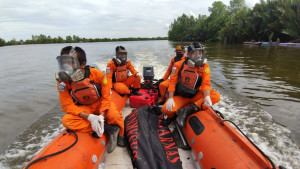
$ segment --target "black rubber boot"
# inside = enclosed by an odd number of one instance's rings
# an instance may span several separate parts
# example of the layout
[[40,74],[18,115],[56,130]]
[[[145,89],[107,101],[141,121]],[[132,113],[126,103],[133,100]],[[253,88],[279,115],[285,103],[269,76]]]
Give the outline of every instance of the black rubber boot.
[[159,79],[154,85],[158,88],[160,84],[160,83],[164,81],[164,79]]
[[195,113],[200,110],[198,106],[194,104],[192,104],[188,107],[179,109],[176,113],[178,114],[178,116],[176,120],[179,126],[182,128],[185,126],[185,123],[187,119],[187,117],[194,113]]
[[162,105],[166,102],[165,101],[161,101],[161,100],[156,104],[161,105]]
[[136,88],[133,88],[130,94],[131,95],[144,95],[138,91],[140,90]]
[[107,153],[109,153],[113,152],[113,151],[115,148],[117,144],[117,140],[118,134],[120,129],[119,126],[115,125],[110,125],[105,123],[104,126],[104,131],[108,133],[109,137],[109,141],[107,147]]
[[123,147],[127,146],[125,144],[125,139],[124,135],[122,136],[118,136],[118,138],[117,142],[118,146]]
[[171,118],[164,119],[163,124],[163,126],[167,126],[171,124],[171,122],[175,120],[177,116],[176,114]]

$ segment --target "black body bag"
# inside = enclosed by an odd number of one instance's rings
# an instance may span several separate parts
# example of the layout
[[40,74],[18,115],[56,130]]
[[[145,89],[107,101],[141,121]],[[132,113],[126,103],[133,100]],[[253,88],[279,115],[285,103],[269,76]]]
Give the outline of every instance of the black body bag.
[[134,168],[143,169],[182,169],[182,163],[179,156],[178,150],[172,135],[168,127],[162,126],[163,120],[163,115],[159,107],[144,106],[134,110],[126,117],[125,122],[125,134],[127,145],[132,161]]

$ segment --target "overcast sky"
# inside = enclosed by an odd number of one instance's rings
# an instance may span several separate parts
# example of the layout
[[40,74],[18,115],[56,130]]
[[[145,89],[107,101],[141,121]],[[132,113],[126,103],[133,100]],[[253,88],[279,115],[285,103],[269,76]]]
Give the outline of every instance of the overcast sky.
[[[79,37],[94,38],[103,38],[140,37],[155,37],[159,36],[163,37],[167,36],[170,23],[179,16],[184,13],[190,15],[198,16],[198,14],[210,15],[208,8],[211,7],[214,0],[0,0],[0,38],[4,39],[7,41],[12,39],[21,40],[31,39],[31,35],[38,35],[42,34],[53,37],[60,36],[64,38],[68,35],[78,35]],[[246,0],[246,4],[251,8],[260,0]],[[230,0],[222,0],[224,4],[229,5]]]

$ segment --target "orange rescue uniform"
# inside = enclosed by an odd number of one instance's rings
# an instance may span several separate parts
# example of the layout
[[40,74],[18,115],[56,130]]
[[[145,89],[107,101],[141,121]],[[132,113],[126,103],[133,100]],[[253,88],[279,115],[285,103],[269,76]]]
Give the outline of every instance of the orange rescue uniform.
[[[168,111],[166,108],[166,102],[163,106],[162,111],[170,118],[174,116],[176,111],[181,108],[190,103],[194,103],[195,104],[200,108],[206,108],[206,106],[201,104],[205,103],[204,102],[204,97],[203,92],[206,90],[210,90],[210,95],[212,103],[213,104],[214,104],[220,101],[220,95],[215,91],[211,89],[210,82],[210,72],[209,65],[206,63],[203,67],[199,67],[197,71],[200,76],[202,79],[202,83],[194,97],[190,98],[179,96],[175,96],[173,97],[175,104],[174,108],[172,106],[172,111]],[[182,60],[175,63],[172,69],[172,72],[170,78],[170,82],[169,86],[168,91],[172,91],[175,92],[175,89],[178,82],[178,75],[179,71],[185,62],[185,60]]]
[[[122,66],[116,65],[118,64],[114,61],[116,60],[114,59],[107,64],[106,73],[107,78],[108,86],[110,89],[112,88],[117,92],[121,94],[130,94],[130,91],[128,87],[129,87],[133,84],[133,88],[140,88],[141,78],[138,76],[134,76],[138,73],[133,66],[130,60],[124,65]],[[125,76],[124,71],[126,68],[126,76],[127,74],[127,70],[128,70],[133,74],[129,77]],[[122,75],[116,75],[117,73]],[[123,77],[127,78],[123,80]],[[116,81],[117,78],[120,81]]]
[[115,124],[119,126],[120,130],[119,135],[122,136],[124,135],[124,122],[123,118],[122,113],[117,110],[115,103],[111,102],[110,89],[107,84],[107,80],[104,74],[100,71],[94,68],[90,68],[90,73],[89,78],[93,83],[101,85],[101,95],[102,95],[100,99],[94,103],[90,105],[76,105],[70,93],[72,89],[71,84],[73,82],[63,82],[57,83],[58,86],[59,98],[61,105],[62,110],[66,113],[62,120],[62,124],[67,128],[76,131],[84,132],[88,132],[92,133],[93,131],[90,121],[89,121],[78,116],[79,113],[84,112],[90,114],[94,114],[98,115],[102,112],[106,112],[105,113],[104,117],[108,124]]
[[[175,58],[174,56],[171,60],[171,62],[165,74],[162,79],[165,80],[159,84],[159,90],[161,97],[161,101],[165,101],[166,97],[165,99],[165,95],[169,86],[170,80],[168,79],[171,73],[172,68],[174,65],[176,61],[175,62]],[[184,60],[185,59],[185,55],[184,54],[181,58],[181,60]]]

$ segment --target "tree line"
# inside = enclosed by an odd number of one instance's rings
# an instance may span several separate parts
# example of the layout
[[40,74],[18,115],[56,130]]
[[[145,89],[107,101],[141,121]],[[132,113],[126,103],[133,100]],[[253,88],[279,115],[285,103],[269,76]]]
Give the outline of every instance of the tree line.
[[178,41],[193,41],[212,42],[239,43],[252,40],[259,41],[275,41],[279,38],[281,42],[286,42],[298,39],[300,39],[300,0],[262,0],[251,9],[247,7],[244,0],[231,0],[229,6],[226,6],[222,1],[215,1],[209,9],[210,15],[208,16],[199,14],[197,18],[184,14],[173,21],[169,27],[168,36],[169,40]]
[[124,38],[82,38],[78,36],[75,35],[71,36],[66,36],[66,38],[65,39],[59,36],[57,37],[52,38],[51,36],[47,36],[42,34],[40,35],[32,35],[32,39],[23,41],[23,40],[18,41],[14,39],[11,40],[6,42],[4,39],[0,38],[0,46],[18,45],[27,44],[41,44],[60,43],[71,43],[90,42],[102,42],[121,41],[131,41],[150,40],[165,40],[169,38],[165,37],[156,37],[148,38],[140,37],[134,38],[135,37]]

